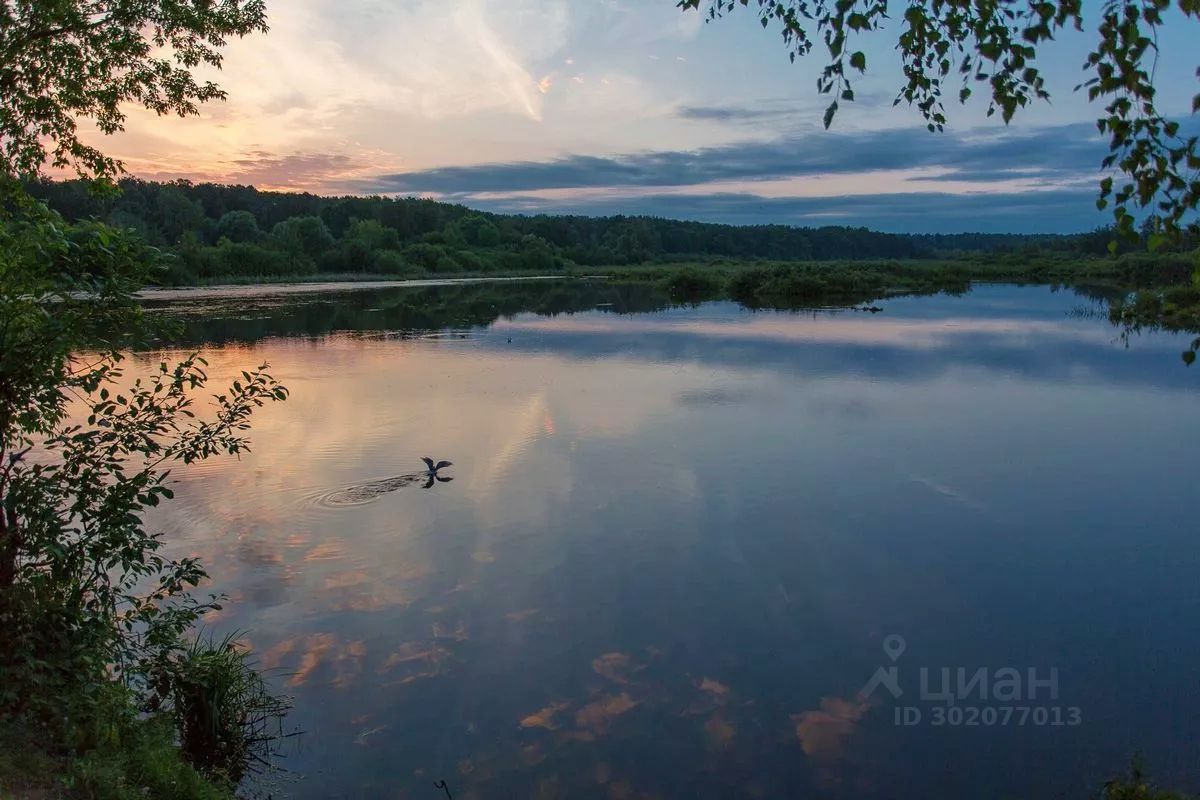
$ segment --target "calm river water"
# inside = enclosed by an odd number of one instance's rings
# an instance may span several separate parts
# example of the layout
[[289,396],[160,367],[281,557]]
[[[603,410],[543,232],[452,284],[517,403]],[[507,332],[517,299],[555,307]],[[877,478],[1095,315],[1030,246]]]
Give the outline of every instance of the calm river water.
[[[542,283],[167,301],[186,320],[177,348],[201,347],[219,379],[267,360],[293,397],[255,417],[252,454],[178,471],[177,499],[155,513],[175,552],[199,554],[230,602],[209,626],[242,632],[296,706],[288,725],[306,731],[286,757],[285,797],[443,798],[442,779],[457,798],[1089,797],[1140,752],[1153,779],[1181,789],[1200,790],[1200,556],[1195,419],[1200,370],[1180,361],[1186,338],[1151,332],[1122,339],[1094,298],[1046,287],[982,286],[965,295],[883,300],[881,312],[754,312],[726,302],[672,308],[646,289]],[[431,486],[420,473],[424,455],[453,462]]]

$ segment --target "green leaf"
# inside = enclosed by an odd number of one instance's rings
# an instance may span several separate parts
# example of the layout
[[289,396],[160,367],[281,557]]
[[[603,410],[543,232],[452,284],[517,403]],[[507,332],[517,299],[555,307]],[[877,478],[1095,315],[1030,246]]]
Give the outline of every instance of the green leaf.
[[1197,355],[1195,351],[1191,350],[1185,350],[1181,355],[1182,359],[1186,365],[1190,366],[1196,361]]
[[824,127],[827,131],[829,129],[836,113],[838,109],[838,102],[836,101],[828,106],[824,114],[823,121]]
[[850,60],[851,67],[860,71],[860,72],[864,72],[866,68],[866,55],[861,51],[857,51],[851,55]]

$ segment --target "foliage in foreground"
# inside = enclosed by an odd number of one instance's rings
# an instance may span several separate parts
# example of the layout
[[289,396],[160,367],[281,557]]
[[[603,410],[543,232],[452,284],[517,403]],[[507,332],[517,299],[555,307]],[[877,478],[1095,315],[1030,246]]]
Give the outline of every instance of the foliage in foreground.
[[221,48],[229,38],[267,30],[263,0],[220,0],[216,2],[181,3],[170,0],[55,0],[51,2],[6,2],[0,5],[0,125],[0,178],[36,174],[49,162],[91,178],[112,179],[122,170],[119,162],[79,139],[78,118],[89,118],[107,135],[122,129],[128,104],[137,104],[160,114],[195,115],[200,103],[225,97],[219,86],[194,74],[197,66],[221,66]]
[[233,800],[235,787],[226,781],[202,774],[184,759],[176,741],[176,722],[167,714],[145,716],[138,714],[131,695],[114,683],[105,686],[90,717],[77,723],[70,747],[38,740],[36,730],[15,719],[0,721],[0,797],[78,797],[93,800],[143,800],[148,797],[178,800]]
[[[1135,213],[1145,213],[1152,247],[1178,241],[1185,231],[1200,232],[1200,139],[1158,105],[1157,81],[1180,79],[1159,74],[1158,30],[1167,24],[1196,31],[1200,16],[1200,0],[1107,0],[1088,5],[1081,0],[1043,0],[1036,2],[910,0],[892,21],[887,0],[676,0],[683,10],[702,9],[712,21],[747,5],[755,9],[763,27],[778,29],[791,59],[807,56],[822,42],[829,58],[817,81],[818,91],[832,97],[823,119],[829,128],[842,102],[854,101],[853,80],[868,69],[867,56],[858,41],[882,31],[893,37],[902,62],[902,77],[895,104],[903,102],[917,109],[930,131],[941,131],[947,123],[945,92],[964,104],[976,89],[988,95],[987,116],[998,114],[1008,124],[1023,107],[1051,97],[1038,58],[1064,30],[1092,28],[1094,45],[1085,60],[1079,89],[1087,89],[1088,100],[1105,102],[1096,124],[1101,134],[1109,136],[1109,153],[1100,164],[1108,173],[1101,181],[1097,208],[1113,207],[1115,229],[1127,237],[1135,236]],[[1200,111],[1200,94],[1194,95],[1190,112]]]
[[128,382],[122,372],[122,352],[146,326],[133,294],[155,269],[156,255],[131,235],[96,223],[71,227],[47,210],[29,206],[22,217],[0,230],[0,723],[22,730],[50,754],[83,759],[121,731],[104,733],[115,690],[128,694],[136,704],[162,706],[164,697],[186,741],[221,743],[211,762],[184,751],[204,774],[228,782],[238,778],[253,748],[239,750],[229,743],[233,730],[255,739],[261,718],[284,707],[268,698],[257,672],[230,647],[188,644],[187,631],[216,600],[200,601],[188,593],[207,576],[196,559],[166,557],[161,534],[144,528],[143,511],[171,497],[170,467],[247,450],[248,418],[259,406],[286,398],[286,390],[261,368],[244,374],[203,411],[196,398],[208,382],[203,359],[193,356]]
[[[228,643],[188,644],[185,633],[214,601],[198,602],[188,592],[207,576],[195,559],[165,556],[161,535],[143,527],[143,510],[171,497],[168,481],[171,466],[245,451],[249,415],[265,403],[284,399],[287,391],[262,369],[247,372],[203,412],[195,397],[207,387],[203,360],[196,355],[127,384],[121,372],[122,353],[145,328],[133,294],[157,275],[160,257],[129,232],[89,220],[72,226],[31,199],[23,188],[49,165],[70,169],[110,191],[122,165],[78,136],[81,119],[109,134],[121,129],[130,103],[164,114],[187,115],[224,94],[198,68],[219,67],[226,40],[266,29],[263,0],[58,0],[0,4],[0,732],[35,750],[18,769],[64,775],[63,788],[90,797],[227,797],[255,749],[263,717],[283,710],[242,655]],[[168,710],[141,721],[138,707],[166,704]],[[56,791],[45,779],[33,781],[36,790]],[[213,746],[203,759],[193,750]],[[188,748],[175,747],[179,732]]]
[[1150,783],[1142,768],[1139,757],[1135,757],[1129,768],[1128,775],[1110,780],[1105,784],[1102,794],[1102,800],[1193,800],[1192,796],[1172,791],[1162,789]]
[[184,647],[166,651],[149,672],[151,692],[148,703],[151,708],[169,710],[175,720],[183,757],[205,775],[217,777],[224,784],[236,786],[247,769],[269,769],[271,748],[283,735],[279,724],[289,708],[288,700],[272,694],[249,652],[231,634],[220,640],[198,637]]

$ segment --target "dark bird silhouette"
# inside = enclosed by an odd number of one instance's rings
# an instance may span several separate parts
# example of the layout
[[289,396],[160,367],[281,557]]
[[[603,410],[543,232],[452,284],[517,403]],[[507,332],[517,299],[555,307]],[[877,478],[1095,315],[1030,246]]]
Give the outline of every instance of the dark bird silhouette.
[[428,475],[435,476],[440,469],[447,467],[452,466],[452,462],[443,460],[436,463],[429,457],[422,457],[422,461],[428,466]]
[[433,462],[428,456],[421,459],[427,466],[426,470],[351,486],[320,496],[317,502],[330,506],[352,506],[370,502],[383,495],[404,487],[424,482],[423,488],[429,489],[436,483],[447,483],[452,481],[453,477],[440,475],[439,470],[453,465],[450,461]]
[[445,483],[454,480],[449,476],[442,476],[438,474],[439,470],[446,467],[452,466],[452,462],[443,460],[436,463],[429,457],[422,457],[422,461],[427,465],[428,469],[426,473],[427,480],[423,488],[427,489],[432,487],[435,481]]

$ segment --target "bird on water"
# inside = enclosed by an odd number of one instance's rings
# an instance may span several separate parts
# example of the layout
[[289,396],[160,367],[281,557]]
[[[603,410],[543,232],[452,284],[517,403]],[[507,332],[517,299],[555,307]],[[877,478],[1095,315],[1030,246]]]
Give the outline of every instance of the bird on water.
[[454,479],[449,476],[441,476],[438,471],[446,467],[452,466],[452,462],[443,460],[436,463],[429,457],[422,457],[422,461],[426,464],[428,469],[425,474],[427,479],[424,488],[431,488],[435,482],[447,483]]
[[430,476],[436,477],[439,470],[446,467],[452,466],[452,462],[443,460],[436,463],[431,458],[426,456],[421,459],[428,466],[427,474]]

